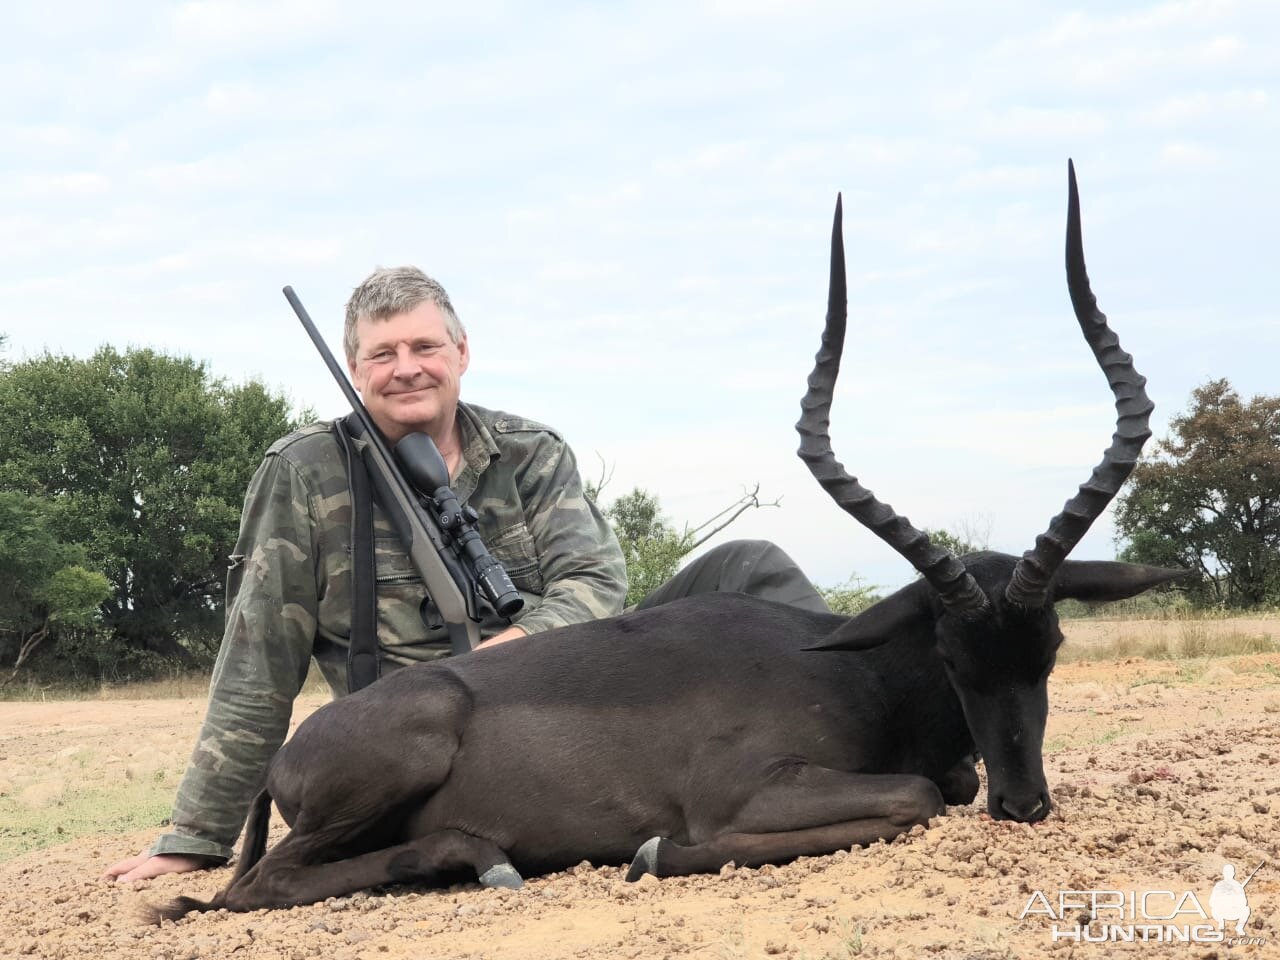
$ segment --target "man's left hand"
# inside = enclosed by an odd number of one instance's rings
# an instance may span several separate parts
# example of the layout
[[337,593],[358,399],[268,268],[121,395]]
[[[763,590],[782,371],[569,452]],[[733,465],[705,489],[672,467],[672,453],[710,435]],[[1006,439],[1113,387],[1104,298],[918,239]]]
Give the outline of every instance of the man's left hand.
[[521,627],[513,625],[481,643],[480,646],[486,648],[496,646],[516,638],[527,636],[526,631]]

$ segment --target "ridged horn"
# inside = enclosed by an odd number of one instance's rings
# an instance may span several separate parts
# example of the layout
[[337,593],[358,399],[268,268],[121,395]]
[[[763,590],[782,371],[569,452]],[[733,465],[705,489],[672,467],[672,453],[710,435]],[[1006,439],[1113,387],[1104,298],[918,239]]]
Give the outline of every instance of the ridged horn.
[[829,414],[843,348],[847,317],[847,297],[842,228],[842,200],[838,195],[832,232],[828,307],[824,332],[801,406],[801,417],[795,426],[802,440],[798,453],[814,477],[838,505],[892,547],[914,567],[938,593],[944,606],[953,614],[972,621],[983,616],[989,603],[986,596],[960,562],[947,550],[932,544],[927,535],[874,496],[834,458],[829,435]]
[[1117,425],[1111,444],[1089,479],[1050,522],[1047,531],[1036,538],[1035,546],[1019,560],[1006,590],[1006,600],[1026,608],[1045,607],[1050,583],[1058,567],[1108,505],[1131,472],[1146,440],[1152,435],[1148,425],[1153,406],[1145,391],[1146,380],[1134,368],[1132,357],[1120,348],[1118,337],[1111,331],[1090,287],[1083,252],[1078,190],[1073,163],[1069,162],[1069,204],[1066,243],[1066,268],[1070,295],[1076,317],[1115,398]]

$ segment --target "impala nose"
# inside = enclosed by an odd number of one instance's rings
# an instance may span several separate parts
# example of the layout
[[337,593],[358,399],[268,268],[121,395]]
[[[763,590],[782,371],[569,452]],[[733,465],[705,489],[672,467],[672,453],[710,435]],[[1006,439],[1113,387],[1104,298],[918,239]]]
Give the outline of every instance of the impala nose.
[[1051,807],[1051,803],[1047,793],[1037,793],[1020,796],[1005,796],[1000,798],[999,807],[1009,818],[1021,822],[1037,822],[1044,819],[1049,814]]

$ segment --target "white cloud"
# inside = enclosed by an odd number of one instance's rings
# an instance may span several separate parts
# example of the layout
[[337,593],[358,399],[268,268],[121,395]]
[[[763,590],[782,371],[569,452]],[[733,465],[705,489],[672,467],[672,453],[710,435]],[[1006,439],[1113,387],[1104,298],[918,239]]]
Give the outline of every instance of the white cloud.
[[824,9],[832,9],[832,3],[816,3],[811,0],[800,2],[793,0],[703,0],[697,5],[705,15],[735,22],[746,19],[772,20],[812,15]]
[[330,0],[192,0],[177,5],[171,10],[170,23],[173,38],[180,43],[205,49],[224,47],[243,49],[247,46],[294,43],[300,37],[335,33],[340,21],[340,5]]
[[103,174],[91,171],[78,171],[74,172],[39,174],[26,174],[19,177],[11,196],[19,200],[40,199],[55,197],[77,197],[105,192],[109,185],[109,180]]
[[1107,118],[1100,112],[1091,110],[1048,108],[1031,108],[1018,106],[1011,108],[1001,114],[988,118],[983,125],[983,132],[992,137],[1015,139],[1029,139],[1052,138],[1058,139],[1093,138],[1105,133],[1109,126]]
[[1268,33],[1274,35],[1273,12],[1262,3],[1208,2],[1173,2],[1138,7],[1118,5],[1104,13],[1075,11],[1062,15],[1048,25],[1015,32],[996,41],[993,57],[1007,66],[1016,64],[1025,83],[1040,77],[1058,77],[1085,92],[1111,95],[1123,87],[1135,91],[1148,84],[1164,85],[1188,75],[1191,67],[1200,67],[1197,86],[1203,86],[1207,79],[1249,68],[1265,70],[1272,44],[1267,42]]
[[697,147],[684,156],[660,159],[656,165],[656,172],[665,176],[677,177],[693,174],[712,173],[741,166],[749,159],[753,164],[758,163],[756,156],[760,145],[744,140],[734,142],[705,144]]
[[1239,122],[1240,116],[1265,113],[1270,108],[1270,97],[1265,89],[1256,88],[1247,90],[1240,89],[1211,94],[1205,91],[1170,97],[1164,100],[1146,114],[1145,119],[1152,123],[1167,126],[1179,126],[1196,123],[1215,118],[1229,122]]
[[267,99],[259,89],[252,84],[243,83],[216,83],[207,90],[204,99],[205,105],[212,111],[230,114],[241,114],[261,111],[268,108]]
[[1240,8],[1236,0],[1176,0],[1172,2],[1151,4],[1141,9],[1119,9],[1114,13],[1098,16],[1079,11],[1075,11],[1062,15],[1041,36],[1043,43],[1059,46],[1076,45],[1083,41],[1122,39],[1149,35],[1156,31],[1179,27],[1190,26],[1200,30],[1220,23]]
[[1023,165],[999,164],[994,166],[967,170],[957,176],[954,189],[961,190],[979,189],[1024,195],[1029,198],[1037,195],[1050,184],[1050,173],[1044,165]]
[[268,260],[279,266],[294,266],[298,265],[327,266],[337,263],[347,251],[340,238],[308,235],[300,231],[294,232],[256,232],[250,239],[233,243],[227,251],[252,260]]
[[1,134],[6,142],[28,148],[62,150],[80,145],[85,139],[82,131],[68,124],[31,123],[8,125]]
[[1159,156],[1160,162],[1168,166],[1197,171],[1210,171],[1220,166],[1221,162],[1220,154],[1212,148],[1203,144],[1183,141],[1165,143],[1160,150]]
[[1246,43],[1238,36],[1228,35],[1221,35],[1211,38],[1203,50],[1203,59],[1208,62],[1215,63],[1233,63],[1240,60],[1246,49]]

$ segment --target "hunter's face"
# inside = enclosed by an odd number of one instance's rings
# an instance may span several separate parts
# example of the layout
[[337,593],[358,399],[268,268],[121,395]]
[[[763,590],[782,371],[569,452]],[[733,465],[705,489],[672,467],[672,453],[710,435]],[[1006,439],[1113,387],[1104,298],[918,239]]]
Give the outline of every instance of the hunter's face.
[[352,379],[372,417],[392,444],[411,432],[420,431],[435,434],[439,429],[451,427],[460,392],[460,380],[469,363],[469,352],[465,334],[457,345],[450,339],[444,316],[434,303],[425,302],[411,310],[380,321],[362,320],[358,322],[356,360],[349,363]]

